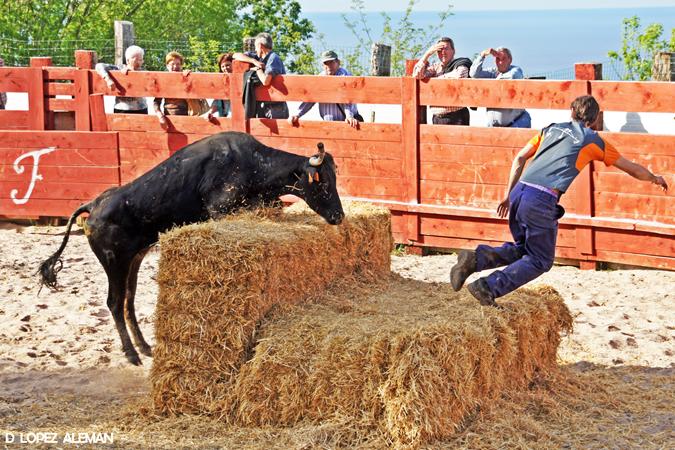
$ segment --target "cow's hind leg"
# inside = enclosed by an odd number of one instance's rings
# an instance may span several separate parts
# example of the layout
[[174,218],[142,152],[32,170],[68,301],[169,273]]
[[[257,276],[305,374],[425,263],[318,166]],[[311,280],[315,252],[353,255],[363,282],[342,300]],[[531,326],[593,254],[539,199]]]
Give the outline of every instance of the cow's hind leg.
[[144,249],[137,254],[132,260],[127,281],[125,317],[130,329],[132,337],[136,346],[142,354],[151,357],[152,353],[151,347],[147,343],[144,338],[138,324],[135,312],[135,304],[134,304],[137,285],[138,272],[143,259],[149,249]]
[[124,318],[124,312],[125,296],[129,271],[129,263],[122,265],[117,265],[107,270],[109,282],[109,288],[107,304],[113,316],[117,330],[121,340],[124,353],[129,362],[135,365],[141,365],[141,360],[130,339]]

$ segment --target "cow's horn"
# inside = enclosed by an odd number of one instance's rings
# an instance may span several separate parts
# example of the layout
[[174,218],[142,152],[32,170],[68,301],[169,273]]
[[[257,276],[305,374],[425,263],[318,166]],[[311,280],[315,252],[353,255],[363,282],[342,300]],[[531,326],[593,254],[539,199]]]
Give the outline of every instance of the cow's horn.
[[319,151],[317,155],[311,157],[309,161],[310,165],[314,166],[318,166],[322,164],[325,154],[325,149],[323,143],[319,142],[317,145]]

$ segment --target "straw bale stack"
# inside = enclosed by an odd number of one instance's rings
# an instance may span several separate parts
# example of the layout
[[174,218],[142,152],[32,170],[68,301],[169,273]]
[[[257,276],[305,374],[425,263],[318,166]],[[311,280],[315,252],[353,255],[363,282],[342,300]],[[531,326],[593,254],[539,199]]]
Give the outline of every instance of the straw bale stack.
[[451,435],[466,424],[482,406],[496,400],[505,390],[525,387],[539,374],[554,370],[561,333],[571,330],[572,319],[560,296],[552,288],[522,289],[500,301],[505,310],[482,307],[464,291],[455,294],[449,285],[418,282],[392,275],[389,270],[391,244],[389,212],[359,203],[346,206],[347,222],[338,227],[328,226],[314,214],[295,210],[272,219],[250,214],[177,229],[162,236],[154,363],[151,374],[153,403],[157,412],[211,414],[230,424],[242,426],[289,426],[305,424],[349,423],[345,444],[359,446],[376,436],[384,436],[389,445],[414,448]]
[[159,291],[155,320],[156,343],[151,377],[153,401],[160,412],[214,412],[214,405],[227,396],[231,384],[241,365],[248,360],[260,321],[274,310],[281,311],[296,303],[318,298],[331,283],[350,278],[373,279],[389,272],[392,242],[388,210],[364,204],[345,204],[347,219],[338,227],[328,225],[316,214],[299,206],[273,218],[267,213],[245,213],[223,219],[174,229],[160,237],[161,252],[158,277]]

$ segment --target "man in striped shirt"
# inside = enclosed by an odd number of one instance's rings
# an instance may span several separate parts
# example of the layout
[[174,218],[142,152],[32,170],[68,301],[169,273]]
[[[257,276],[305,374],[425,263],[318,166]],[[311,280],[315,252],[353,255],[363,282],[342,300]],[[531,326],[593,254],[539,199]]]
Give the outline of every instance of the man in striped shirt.
[[[451,283],[454,290],[459,291],[467,278],[474,272],[505,266],[505,268],[494,272],[469,284],[466,289],[484,306],[497,306],[495,299],[513,291],[551,269],[554,260],[559,218],[563,216],[564,210],[558,203],[560,196],[566,192],[573,181],[590,161],[601,161],[608,166],[613,166],[638,180],[647,181],[667,190],[668,186],[663,177],[654,174],[648,169],[621,156],[617,150],[590,128],[596,122],[599,112],[599,105],[591,95],[585,95],[573,100],[571,107],[572,122],[551,124],[534,137],[522,148],[513,161],[508,182],[506,198],[498,205],[497,212],[499,217],[509,216],[509,226],[514,242],[495,247],[480,245],[473,251],[460,251],[458,261],[451,271]],[[523,173],[524,166],[531,157],[532,161]]]
[[[319,103],[319,113],[323,120],[328,121],[344,121],[354,128],[358,128],[358,122],[357,117],[360,117],[358,111],[356,104],[323,103]],[[352,76],[349,71],[340,66],[340,61],[336,52],[329,50],[321,53],[321,59],[324,69],[320,74],[322,76]],[[304,115],[314,106],[315,102],[304,102],[299,105],[297,112],[288,119],[290,124],[298,125],[300,117]]]
[[[438,78],[457,79],[469,77],[469,72],[472,62],[466,57],[455,58],[455,49],[453,40],[448,37],[441,37],[439,41],[428,49],[414,67],[412,76],[419,79]],[[432,119],[432,124],[455,125],[469,125],[470,121],[470,114],[468,108],[463,106],[431,106],[429,111],[433,114]],[[429,63],[429,58],[436,53],[439,62],[432,64]]]

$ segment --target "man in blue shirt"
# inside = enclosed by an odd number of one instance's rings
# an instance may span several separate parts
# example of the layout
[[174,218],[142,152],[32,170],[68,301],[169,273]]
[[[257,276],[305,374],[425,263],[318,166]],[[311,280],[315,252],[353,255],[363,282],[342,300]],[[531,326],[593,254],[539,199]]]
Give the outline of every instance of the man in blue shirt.
[[[518,66],[512,65],[512,55],[509,49],[504,47],[499,47],[495,49],[489,48],[481,52],[477,58],[473,62],[469,72],[470,77],[475,78],[514,79],[524,79],[523,70]],[[531,118],[528,112],[524,109],[487,108],[487,127],[500,127],[531,128]],[[488,55],[492,55],[495,59],[496,67],[483,69],[483,63]]]
[[[344,121],[354,128],[358,128],[358,120],[355,118],[359,116],[357,106],[353,104],[319,103],[319,113],[323,120],[330,121]],[[320,74],[322,76],[352,76],[349,71],[340,66],[340,61],[336,52],[329,50],[321,53],[321,59],[324,69]],[[294,115],[289,118],[289,123],[296,125],[299,123],[299,118],[306,114],[314,105],[314,102],[304,102],[299,105],[298,110]]]
[[[596,122],[600,106],[592,96],[586,95],[574,100],[571,106],[572,122],[552,124],[531,139],[516,156],[512,164],[507,189],[507,197],[498,205],[497,212],[500,218],[509,214],[509,227],[515,242],[496,247],[481,244],[473,251],[460,251],[458,261],[451,271],[451,283],[454,290],[459,291],[466,280],[472,273],[503,266],[507,266],[469,284],[466,289],[484,306],[497,306],[494,299],[507,294],[551,269],[554,259],[559,219],[564,215],[564,209],[557,203],[560,197],[589,162],[593,160],[601,161],[608,166],[613,166],[639,180],[651,182],[666,191],[669,187],[663,177],[654,174],[646,168],[621,156],[616,149],[589,127]],[[533,157],[532,161],[523,173],[526,162]]]
[[[268,33],[259,33],[254,40],[255,52],[239,53],[234,53],[233,59],[249,63],[253,65],[253,69],[261,82],[263,86],[269,86],[272,82],[273,76],[286,74],[284,65],[279,55],[272,51],[273,45],[272,36]],[[267,102],[257,102],[255,117],[261,118],[282,119],[288,118],[289,114],[286,102]]]

